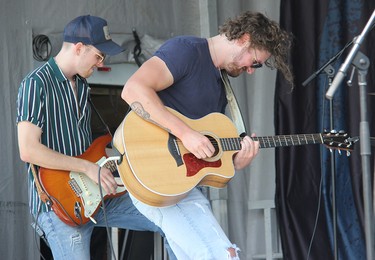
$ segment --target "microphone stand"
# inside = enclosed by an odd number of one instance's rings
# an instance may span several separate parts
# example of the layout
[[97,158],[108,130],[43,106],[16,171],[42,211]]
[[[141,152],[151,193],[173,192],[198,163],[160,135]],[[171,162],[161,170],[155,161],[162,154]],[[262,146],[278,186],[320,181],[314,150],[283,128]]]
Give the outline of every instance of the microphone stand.
[[354,59],[352,63],[358,70],[358,81],[360,97],[360,111],[361,115],[360,130],[360,142],[361,152],[363,192],[364,206],[365,230],[366,245],[366,249],[367,259],[374,259],[374,218],[373,205],[371,202],[371,185],[370,162],[371,153],[370,136],[369,125],[367,119],[367,93],[366,88],[367,84],[366,77],[368,70],[370,62],[367,56],[364,55],[360,52],[358,52]]
[[331,86],[326,93],[326,98],[328,99],[332,99],[335,91],[343,80],[346,74],[347,70],[357,53],[361,44],[368,33],[372,28],[373,24],[375,20],[375,10],[374,10],[371,16],[361,34],[357,37],[355,37],[355,42],[351,50],[343,64],[341,66],[333,81]]
[[[331,172],[332,204],[332,216],[333,226],[332,224],[333,232],[333,242],[334,260],[338,259],[337,232],[337,217],[336,194],[336,164],[335,155],[333,151],[331,151]],[[337,59],[348,46],[352,44],[352,41],[348,44],[332,58],[320,68],[315,72],[306,80],[301,85],[305,86],[317,76],[324,71],[325,74],[327,74],[329,87],[331,86],[333,78],[334,78],[335,70],[331,64],[333,62]],[[330,132],[334,131],[333,108],[333,102],[331,99],[329,103],[330,105]]]
[[[336,195],[336,164],[335,155],[334,151],[331,151],[331,177],[332,185],[331,183],[332,191],[332,209],[333,229],[333,233],[334,255],[334,259],[338,259],[338,253],[337,232],[337,216]],[[329,80],[329,86],[331,86],[333,78],[334,78],[335,70],[332,65],[328,65],[324,70]],[[329,105],[330,103],[330,128],[332,132],[334,128],[333,111],[333,100],[330,100]]]
[[[336,194],[336,165],[335,154],[331,150],[331,178],[332,186],[331,184],[332,192],[332,204],[333,236],[333,242],[334,260],[338,259],[337,226],[337,217]],[[335,70],[331,64],[337,60],[342,54],[354,41],[354,39],[348,43],[328,61],[323,65],[307,79],[302,83],[303,87],[307,85],[315,78],[324,71],[327,75],[329,82],[329,87],[331,87],[335,72]],[[330,130],[332,131],[334,130],[333,115],[333,102],[331,99],[329,103],[330,105]]]
[[374,259],[374,226],[373,228],[374,217],[373,206],[371,202],[371,190],[370,159],[371,151],[370,144],[369,125],[367,119],[367,99],[366,88],[367,84],[366,79],[367,72],[369,65],[369,59],[364,55],[360,53],[357,55],[361,44],[373,25],[375,18],[375,9],[371,16],[361,34],[355,39],[355,43],[352,48],[346,59],[340,68],[333,81],[331,86],[326,93],[327,99],[332,99],[335,91],[343,80],[350,65],[353,64],[358,70],[358,82],[360,90],[360,109],[361,113],[360,132],[360,143],[362,163],[363,196],[364,200],[365,235],[366,241],[366,249],[367,259]]
[[[305,87],[306,86],[324,70],[330,65],[336,61],[342,54],[354,41],[354,38],[353,40],[346,44],[343,49],[342,49],[338,52],[329,60],[323,65],[307,79],[301,84]],[[325,71],[326,73],[330,74],[330,72],[329,71]],[[333,68],[332,66],[331,68]]]

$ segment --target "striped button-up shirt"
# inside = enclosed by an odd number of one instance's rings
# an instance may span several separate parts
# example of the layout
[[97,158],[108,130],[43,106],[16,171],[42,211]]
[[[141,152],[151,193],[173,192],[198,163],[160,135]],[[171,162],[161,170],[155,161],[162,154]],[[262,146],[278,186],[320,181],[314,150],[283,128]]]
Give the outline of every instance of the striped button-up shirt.
[[[91,109],[88,101],[89,95],[89,87],[85,79],[77,75],[75,79],[77,90],[77,99],[75,96],[74,91],[69,81],[58,67],[52,57],[49,61],[29,74],[25,78],[21,83],[18,94],[17,103],[17,118],[15,122],[28,121],[41,128],[42,132],[41,143],[54,150],[67,155],[74,156],[82,154],[90,145],[92,141],[91,125]],[[31,212],[35,215],[40,205],[42,211],[46,211],[50,210],[46,205],[41,202],[36,189],[33,176],[31,171],[30,164],[27,163],[29,195],[29,203]]]

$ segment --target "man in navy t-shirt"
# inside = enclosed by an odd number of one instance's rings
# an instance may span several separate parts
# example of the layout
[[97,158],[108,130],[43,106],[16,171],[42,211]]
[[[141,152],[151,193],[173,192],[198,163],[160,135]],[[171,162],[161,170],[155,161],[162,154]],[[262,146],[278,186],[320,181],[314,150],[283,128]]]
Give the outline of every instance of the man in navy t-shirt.
[[[288,34],[280,28],[276,22],[270,20],[260,13],[245,12],[239,16],[229,20],[220,27],[219,35],[207,39],[190,36],[182,36],[171,39],[164,43],[151,59],[145,62],[139,69],[126,83],[122,92],[122,97],[140,117],[163,128],[181,141],[184,147],[198,159],[207,159],[214,155],[215,147],[207,136],[193,129],[178,116],[165,107],[172,108],[188,118],[197,119],[214,112],[224,113],[227,102],[220,71],[225,70],[229,76],[236,77],[244,72],[251,74],[264,65],[268,67],[279,69],[284,75],[287,80],[292,81],[292,76],[286,64],[286,59],[290,43]],[[187,196],[174,205],[166,207],[152,207],[131,196],[136,207],[148,218],[161,228],[165,234],[172,249],[178,259],[239,259],[238,253],[239,249],[233,244],[228,239],[213,215],[210,208],[209,202],[197,188],[192,188]],[[233,157],[234,168],[238,170],[248,166],[257,154],[259,149],[259,143],[252,140],[248,135],[241,140],[241,148]]]

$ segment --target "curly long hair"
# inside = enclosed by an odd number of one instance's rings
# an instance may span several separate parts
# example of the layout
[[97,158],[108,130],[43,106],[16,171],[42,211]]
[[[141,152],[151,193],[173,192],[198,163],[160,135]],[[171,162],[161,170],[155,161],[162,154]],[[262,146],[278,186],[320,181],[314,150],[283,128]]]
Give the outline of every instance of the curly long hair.
[[268,52],[272,55],[265,63],[266,67],[275,68],[281,71],[287,81],[293,84],[293,76],[287,62],[288,54],[291,44],[292,35],[281,29],[278,23],[269,19],[265,15],[255,12],[247,11],[234,18],[229,19],[221,26],[219,28],[219,33],[225,35],[230,40],[235,40],[240,38],[245,34],[250,34],[250,48],[257,48]]

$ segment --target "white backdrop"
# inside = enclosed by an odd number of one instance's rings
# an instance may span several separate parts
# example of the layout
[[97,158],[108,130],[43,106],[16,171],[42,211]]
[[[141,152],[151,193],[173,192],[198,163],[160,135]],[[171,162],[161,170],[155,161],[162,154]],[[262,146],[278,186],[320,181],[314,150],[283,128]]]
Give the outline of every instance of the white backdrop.
[[[19,83],[26,74],[35,67],[32,51],[32,35],[45,34],[50,37],[55,51],[65,24],[77,16],[87,14],[101,16],[107,20],[112,34],[126,36],[135,27],[140,36],[146,34],[161,39],[183,34],[207,36],[217,34],[217,28],[226,18],[234,16],[245,10],[261,11],[274,20],[278,21],[280,0],[236,0],[192,0],[188,1],[168,0],[139,0],[135,1],[127,0],[15,0],[11,1],[1,0],[0,17],[0,31],[2,38],[0,45],[0,55],[2,63],[0,70],[2,92],[0,106],[0,147],[1,151],[0,162],[2,170],[0,178],[0,254],[2,259],[39,259],[33,231],[30,227],[30,218],[27,203],[26,173],[24,164],[20,161],[18,151],[15,120],[16,116],[16,99]],[[242,249],[242,259],[251,259],[252,254],[264,251],[264,242],[263,219],[259,211],[249,212],[248,202],[259,200],[273,200],[275,187],[274,149],[263,149],[249,168],[237,173],[228,186],[228,203],[221,210],[221,214],[228,217],[228,227],[225,227],[231,240]],[[263,67],[253,75],[245,75],[231,81],[240,104],[249,132],[254,132],[259,136],[274,135],[274,120],[273,109],[276,72]],[[202,11],[207,4],[209,6],[208,11],[214,10],[217,21],[207,23]]]

